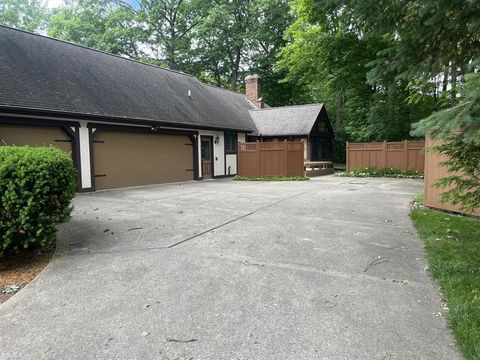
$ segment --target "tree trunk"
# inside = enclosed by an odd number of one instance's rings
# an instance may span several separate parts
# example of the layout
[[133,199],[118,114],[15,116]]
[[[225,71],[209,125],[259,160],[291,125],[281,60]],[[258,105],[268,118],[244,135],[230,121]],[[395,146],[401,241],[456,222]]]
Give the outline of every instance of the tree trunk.
[[175,60],[175,46],[176,36],[174,28],[172,27],[170,31],[170,37],[168,41],[168,45],[166,48],[166,58],[169,69],[174,70],[179,70],[178,65]]
[[344,104],[344,95],[342,94],[337,94],[336,97],[336,120],[337,126],[339,126],[344,123],[343,122]]
[[236,92],[237,88],[238,76],[239,68],[241,57],[241,52],[240,48],[236,47],[235,59],[232,67],[231,78],[231,90]]
[[218,62],[215,66],[214,76],[216,84],[219,87],[221,87],[221,77],[220,72],[218,68]]
[[450,70],[451,76],[451,87],[452,85],[451,94],[451,98],[454,99],[456,98],[457,77],[457,67],[455,63],[452,63],[451,68],[451,72]]
[[387,90],[387,97],[388,115],[391,120],[390,121],[391,126],[389,128],[389,133],[387,133],[387,140],[394,140],[398,136],[400,127],[399,126],[399,120],[396,114],[396,84],[393,82],[388,85]]
[[448,66],[447,66],[444,71],[443,75],[442,84],[442,92],[446,92],[448,87],[448,83],[449,71]]

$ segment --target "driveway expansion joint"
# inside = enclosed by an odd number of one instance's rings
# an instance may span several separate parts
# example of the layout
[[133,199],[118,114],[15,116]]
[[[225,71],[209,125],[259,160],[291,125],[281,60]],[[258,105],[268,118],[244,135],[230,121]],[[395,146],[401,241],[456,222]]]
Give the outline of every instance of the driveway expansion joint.
[[228,221],[214,227],[192,236],[172,244],[168,245],[167,248],[173,248],[177,246],[192,240],[205,234],[218,229],[222,227],[242,219],[266,209],[292,199],[300,197],[310,192],[311,191],[306,191],[274,202],[270,204],[261,207],[257,209],[246,214],[240,216]]

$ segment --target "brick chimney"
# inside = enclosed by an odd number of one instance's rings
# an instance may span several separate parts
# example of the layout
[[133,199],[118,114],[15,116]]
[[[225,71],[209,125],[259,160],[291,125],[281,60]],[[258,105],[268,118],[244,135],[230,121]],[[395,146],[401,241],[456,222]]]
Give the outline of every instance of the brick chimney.
[[264,105],[263,100],[261,96],[261,90],[260,77],[257,73],[253,75],[249,75],[245,77],[246,93],[246,97],[259,108],[263,108]]

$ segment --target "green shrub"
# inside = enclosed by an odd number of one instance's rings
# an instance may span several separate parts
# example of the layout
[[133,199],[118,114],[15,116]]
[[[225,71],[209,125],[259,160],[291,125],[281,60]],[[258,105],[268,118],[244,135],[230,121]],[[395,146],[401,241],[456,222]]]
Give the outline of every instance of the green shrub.
[[7,250],[15,251],[22,248],[45,246],[53,243],[57,225],[69,219],[71,211],[70,203],[75,194],[75,171],[70,157],[61,150],[51,147],[0,147],[0,257]]
[[354,177],[381,177],[402,178],[419,179],[423,179],[424,175],[422,171],[410,170],[411,169],[403,170],[392,168],[380,168],[368,167],[366,168],[353,168],[350,172],[342,174],[339,176]]
[[241,181],[301,181],[308,180],[311,178],[304,176],[269,176],[253,177],[237,176],[239,175],[235,176],[234,180]]

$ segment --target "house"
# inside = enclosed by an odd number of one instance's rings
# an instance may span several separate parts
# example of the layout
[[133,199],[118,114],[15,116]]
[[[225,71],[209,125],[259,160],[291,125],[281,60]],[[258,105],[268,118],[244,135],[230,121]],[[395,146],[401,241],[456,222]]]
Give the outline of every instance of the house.
[[[297,120],[303,116],[311,120],[312,116],[308,107],[290,107],[275,109],[264,108],[260,93],[260,80],[258,76],[246,77],[246,95],[204,84],[193,76],[128,59],[66,42],[0,25],[0,145],[53,145],[70,153],[78,174],[78,190],[83,191],[221,177],[235,175],[237,170],[237,143],[245,141],[248,134],[258,135],[262,141],[267,138],[256,126],[265,120],[257,114],[277,111],[279,116],[287,122],[294,113]],[[319,110],[310,132],[299,134],[312,142],[316,135],[321,136],[313,128],[324,121],[329,123],[323,108],[315,105]],[[277,138],[282,139],[284,132],[279,132]]]
[[278,107],[272,108],[265,105],[261,96],[261,90],[260,77],[257,75],[250,75],[245,78],[246,90],[246,96],[256,105],[256,109],[248,111],[255,125],[255,129],[251,134],[247,135],[247,141],[258,141],[262,142],[277,141],[300,141],[304,142],[304,159],[307,161],[333,161],[333,146],[334,134],[333,129],[325,108],[323,104],[314,104],[295,106]]
[[259,141],[263,142],[272,141],[297,141],[299,140],[304,142],[304,158],[308,161],[333,161],[333,143],[334,135],[332,127],[323,104],[307,105],[268,108],[249,110],[250,115],[254,122],[256,130],[252,133],[247,135],[247,141]]

